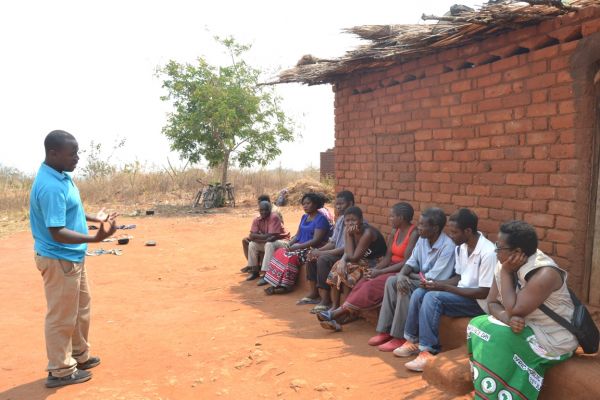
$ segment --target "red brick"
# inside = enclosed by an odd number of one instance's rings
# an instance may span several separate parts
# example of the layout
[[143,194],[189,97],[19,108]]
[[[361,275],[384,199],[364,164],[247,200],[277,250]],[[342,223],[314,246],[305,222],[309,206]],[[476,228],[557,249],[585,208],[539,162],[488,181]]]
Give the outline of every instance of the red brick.
[[[466,188],[466,194],[470,195],[479,196],[489,196],[490,192],[490,187],[486,185],[468,185]],[[480,214],[479,217],[483,217]]]
[[576,148],[575,144],[557,144],[550,147],[550,156],[553,158],[572,158],[576,157]]
[[556,249],[556,253],[558,256],[568,258],[573,257],[575,251],[572,245],[561,244],[557,244],[555,245]]
[[573,173],[578,171],[579,160],[560,160],[559,163],[559,171],[562,173]]
[[517,195],[518,188],[514,186],[500,185],[496,185],[491,187],[491,197],[496,197],[503,198],[503,199],[516,197]]
[[548,122],[548,118],[546,117],[540,117],[538,118],[534,118],[533,121],[533,129],[541,131],[542,130],[547,130],[549,125]]
[[508,95],[512,93],[512,86],[509,84],[499,84],[501,85],[496,85],[488,87],[485,88],[484,93],[485,98],[491,98],[504,96]]
[[526,221],[537,227],[545,227],[550,228],[554,227],[554,219],[555,219],[554,215],[529,213],[524,215],[525,221]]
[[510,173],[506,175],[506,184],[519,185],[525,185],[525,186],[534,184],[533,183],[533,175],[531,174],[519,173]]
[[[502,209],[490,209],[489,212],[489,217],[494,220],[498,221],[501,223],[511,220],[515,219],[515,215],[514,211],[510,210]],[[502,203],[502,199],[497,199],[501,201]]]
[[548,95],[549,91],[546,89],[540,89],[542,90],[537,90],[532,92],[532,103],[540,103],[547,102],[548,100]]
[[505,199],[503,202],[503,207],[506,209],[525,212],[531,212],[532,208],[532,201],[530,200],[523,200]]
[[461,116],[461,125],[463,125],[470,126],[483,124],[485,121],[485,115],[483,114],[478,113],[474,114]]
[[499,161],[493,161],[491,164],[491,170],[494,172],[504,173],[509,172],[517,172],[521,169],[520,164],[514,161],[501,160]]
[[573,217],[575,213],[575,202],[562,201],[552,200],[549,203],[549,214],[560,215],[567,217]]
[[476,159],[476,151],[470,150],[466,150],[464,151],[456,151],[454,154],[454,160],[457,161],[472,161]]
[[[538,248],[542,251],[547,254],[553,254],[554,252],[554,247],[553,243],[549,242],[540,241],[538,244]],[[554,259],[556,260],[555,256]]]
[[578,225],[577,220],[574,218],[567,217],[561,216],[557,216],[556,219],[556,227],[562,229],[567,230],[571,230],[575,229]]
[[557,101],[574,98],[573,97],[574,95],[572,86],[568,85],[563,85],[565,86],[552,87],[550,90],[550,100],[553,101]]
[[434,152],[434,159],[437,161],[449,161],[453,159],[453,153],[452,151],[438,150]]
[[541,173],[545,172],[552,173],[557,171],[557,162],[549,160],[533,160],[525,162],[525,172]]
[[433,159],[432,155],[433,155],[432,151],[415,151],[415,160],[418,161],[432,161]]
[[423,141],[428,140],[430,140],[433,136],[432,131],[430,130],[419,130],[415,132],[415,140]]
[[450,108],[450,115],[453,116],[459,116],[469,114],[473,112],[473,106],[470,104],[464,104],[460,105],[452,106]]
[[504,125],[507,134],[514,133],[520,133],[529,132],[532,130],[533,124],[532,120],[528,119],[522,119],[518,120],[507,121]]
[[547,211],[547,201],[537,199],[533,201],[532,206],[532,210],[533,212],[542,213],[546,213]]
[[430,116],[433,118],[439,118],[448,117],[449,115],[449,107],[438,107],[436,108],[432,108],[430,111]]
[[582,24],[582,34],[584,37],[600,31],[600,19],[594,19],[596,20],[589,21]]
[[460,102],[463,103],[469,103],[476,102],[483,99],[484,97],[484,91],[480,89],[476,89],[478,90],[472,90],[465,92],[463,92],[460,98]]
[[[562,231],[553,229],[548,231],[546,236],[546,240],[557,243],[570,243],[573,239],[574,236],[572,231]],[[559,226],[557,221],[557,227]]]
[[455,195],[452,197],[452,201],[456,206],[457,207],[471,207],[477,205],[477,200],[479,199],[475,196],[467,196]]
[[464,150],[466,147],[466,141],[464,140],[458,140],[454,139],[456,140],[449,140],[445,141],[445,145],[444,146],[445,150],[453,150],[451,151],[458,150]]
[[502,101],[502,106],[506,108],[511,108],[511,107],[527,105],[531,103],[531,95],[528,91],[524,93],[516,94],[505,96],[503,96]]
[[[478,205],[482,207],[497,208],[501,208],[502,204],[502,200],[501,198],[481,197],[480,196],[478,203]],[[490,210],[490,218],[492,218],[491,213],[492,215],[492,210]]]
[[515,146],[519,144],[519,138],[517,135],[513,135],[507,136],[508,135],[504,135],[502,136],[495,136],[491,138],[491,146],[494,147],[500,147]]
[[539,186],[545,186],[549,185],[549,174],[545,173],[538,173],[534,174],[534,185]]
[[492,71],[496,72],[514,68],[515,67],[517,66],[519,62],[518,57],[513,56],[511,57],[505,58],[495,62],[492,65]]
[[509,121],[513,119],[513,114],[512,110],[497,110],[495,111],[488,111],[485,113],[486,119],[489,123],[490,122]]
[[488,138],[474,138],[467,140],[467,149],[482,149],[489,148],[490,144],[490,139]]
[[417,201],[426,202],[430,202],[431,200],[431,193],[425,192],[415,192],[414,195],[415,200]]
[[532,104],[527,107],[527,116],[533,117],[546,116],[551,116],[556,115],[557,111],[557,103],[552,103],[536,104]]
[[573,187],[577,186],[578,180],[578,175],[570,174],[562,174],[560,175],[554,174],[550,176],[550,185],[554,187]]
[[489,124],[482,125],[478,127],[479,134],[482,136],[500,135],[504,134],[504,124],[502,123],[487,123]]
[[455,82],[450,85],[450,89],[452,93],[457,93],[466,91],[472,89],[472,80],[468,79],[470,80],[466,80]]
[[556,73],[546,73],[541,75],[540,75],[526,80],[526,86],[528,90],[533,90],[543,88],[547,88],[553,86],[556,82]]
[[494,73],[477,79],[477,85],[475,85],[479,88],[482,88],[500,83],[502,80],[502,74],[500,73]]
[[507,148],[504,150],[506,159],[530,159],[532,156],[532,148],[530,147],[510,147],[512,148]]
[[542,132],[531,132],[526,134],[525,137],[527,144],[535,145],[544,144],[548,144],[557,143],[559,135],[557,132],[547,131]]
[[558,53],[558,47],[559,46],[555,45],[554,46],[544,47],[546,48],[536,50],[529,53],[528,57],[531,61],[543,59],[547,58],[551,58],[555,57]]
[[530,76],[530,65],[527,65],[507,70],[503,75],[503,81],[507,82],[512,81],[518,79],[522,79]]
[[570,83],[574,80],[569,71],[565,70],[557,72],[556,81],[558,83]]
[[497,110],[502,108],[503,107],[503,103],[502,98],[491,98],[493,99],[488,99],[481,101],[477,104],[477,111],[482,112],[482,111]]
[[570,144],[575,143],[575,131],[570,129],[566,130],[564,130],[560,132],[559,142],[563,144]]
[[573,100],[565,100],[567,101],[563,101],[558,104],[559,112],[561,114],[575,113],[576,112],[575,101]]
[[[480,153],[480,159],[483,160],[499,160],[504,158],[504,150],[502,149],[489,149],[487,150],[482,150]],[[515,162],[511,162],[512,165]]]

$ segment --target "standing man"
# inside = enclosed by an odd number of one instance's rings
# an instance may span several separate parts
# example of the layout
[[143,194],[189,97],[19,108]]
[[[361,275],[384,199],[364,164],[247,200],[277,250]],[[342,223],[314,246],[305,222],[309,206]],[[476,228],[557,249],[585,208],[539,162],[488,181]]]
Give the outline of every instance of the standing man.
[[404,336],[407,341],[403,346],[394,351],[395,355],[407,357],[418,353],[417,358],[405,364],[408,369],[418,372],[422,371],[429,360],[440,351],[439,336],[439,324],[441,314],[453,317],[473,317],[484,314],[487,309],[486,299],[494,278],[494,272],[497,262],[495,245],[477,230],[478,218],[474,212],[463,207],[449,218],[449,235],[457,246],[455,252],[455,275],[448,280],[425,280],[421,282],[421,287],[415,290],[411,296],[408,317],[406,322]]
[[[90,296],[84,260],[88,242],[99,242],[113,234],[116,229],[116,214],[106,215],[102,209],[95,217],[85,214],[78,190],[68,172],[73,172],[79,159],[77,141],[71,134],[57,129],[47,135],[44,142],[45,160],[39,169],[33,184],[30,196],[30,224],[34,240],[35,262],[42,276],[47,304],[47,313],[45,319],[45,336],[48,361],[46,386],[52,388],[84,382],[91,379],[92,374],[87,370],[100,364],[100,358],[90,356],[88,338],[90,318]],[[87,221],[100,223],[99,229],[94,236],[88,234]]]
[[446,214],[439,208],[427,208],[421,215],[417,226],[419,238],[411,255],[397,275],[389,277],[386,281],[383,300],[376,329],[378,333],[368,341],[368,345],[377,346],[380,351],[394,351],[405,343],[404,330],[409,307],[410,295],[419,287],[421,273],[427,280],[445,280],[452,276],[454,268],[455,245],[451,238],[443,232],[446,222]]
[[289,232],[286,231],[280,219],[279,214],[272,212],[272,203],[263,200],[259,204],[259,216],[253,220],[249,236],[248,257],[249,276],[245,280],[250,281],[258,278],[262,265],[259,261],[260,252],[264,254],[264,258],[272,258],[272,253],[267,250],[266,244],[277,241],[289,239]]

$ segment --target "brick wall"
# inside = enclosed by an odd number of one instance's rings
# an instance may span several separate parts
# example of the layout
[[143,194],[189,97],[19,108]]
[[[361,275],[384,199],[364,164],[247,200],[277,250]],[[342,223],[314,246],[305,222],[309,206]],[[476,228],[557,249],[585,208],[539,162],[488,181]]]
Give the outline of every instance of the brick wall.
[[326,151],[320,153],[320,180],[322,181],[330,179],[335,179],[335,154],[333,149],[329,149]]
[[459,207],[470,207],[480,216],[480,228],[494,241],[500,223],[513,219],[523,219],[536,226],[540,240],[540,248],[555,258],[559,264],[570,271],[572,287],[581,291],[585,278],[585,264],[589,262],[588,225],[590,195],[596,178],[592,172],[595,123],[593,104],[595,100],[590,74],[595,72],[600,54],[594,47],[600,40],[600,8],[589,8],[583,11],[459,48],[444,51],[383,70],[365,72],[347,77],[335,84],[335,156],[337,189],[352,189],[367,218],[388,232],[388,207],[399,201],[409,201],[417,211],[436,205],[451,213]]

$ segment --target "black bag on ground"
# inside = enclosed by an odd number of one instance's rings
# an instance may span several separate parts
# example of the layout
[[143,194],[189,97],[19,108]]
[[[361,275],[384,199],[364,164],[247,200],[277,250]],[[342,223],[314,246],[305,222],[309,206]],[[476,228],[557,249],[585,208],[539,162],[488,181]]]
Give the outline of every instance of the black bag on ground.
[[598,352],[600,337],[599,331],[588,310],[580,301],[570,289],[568,289],[574,305],[574,311],[571,323],[543,304],[538,307],[551,318],[573,334],[577,339],[585,354],[592,354]]

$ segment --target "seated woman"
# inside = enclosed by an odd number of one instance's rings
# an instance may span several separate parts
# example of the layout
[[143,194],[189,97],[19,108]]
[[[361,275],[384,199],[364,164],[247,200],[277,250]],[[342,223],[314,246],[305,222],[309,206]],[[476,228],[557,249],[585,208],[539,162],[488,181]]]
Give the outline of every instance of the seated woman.
[[569,358],[578,346],[577,338],[538,308],[542,303],[570,322],[573,314],[574,306],[567,288],[567,273],[558,267],[554,261],[537,248],[538,240],[534,227],[522,221],[512,221],[501,225],[496,248],[498,263],[496,267],[495,278],[487,298],[490,315],[483,315],[472,319],[467,329],[467,341],[471,362],[476,397],[513,398],[537,399],[542,385],[545,372],[549,367]]
[[[344,214],[345,234],[345,246],[344,255],[332,268],[326,281],[331,287],[331,297],[333,304],[332,310],[339,308],[341,293],[349,294],[365,274],[370,274],[369,270],[375,266],[379,258],[384,256],[387,251],[387,245],[380,231],[363,221],[362,209],[354,206],[348,208]],[[339,325],[334,321],[326,321],[334,324],[323,324],[325,328],[338,330]],[[329,315],[331,311],[325,311],[317,314],[319,320],[323,319],[322,315]]]
[[[332,321],[341,322],[356,315],[360,312],[377,308],[381,305],[383,299],[386,280],[401,270],[405,262],[409,257],[419,237],[412,220],[414,215],[414,208],[408,203],[402,202],[394,205],[390,210],[390,221],[393,229],[388,237],[386,254],[373,269],[367,270],[365,278],[359,281],[347,297],[342,307],[325,312],[318,315],[319,321]],[[328,327],[335,327],[335,323],[324,323]]]
[[306,193],[303,197],[301,201],[305,213],[302,217],[296,234],[289,242],[286,248],[280,248],[275,251],[271,259],[269,268],[263,279],[267,283],[272,285],[264,290],[267,295],[287,293],[294,286],[298,274],[298,270],[305,261],[306,255],[311,248],[321,246],[327,241],[331,226],[326,216],[318,210],[323,207],[325,201],[322,195],[315,193]]

